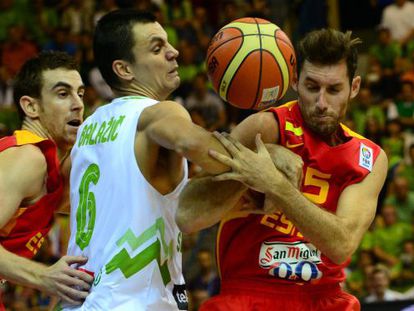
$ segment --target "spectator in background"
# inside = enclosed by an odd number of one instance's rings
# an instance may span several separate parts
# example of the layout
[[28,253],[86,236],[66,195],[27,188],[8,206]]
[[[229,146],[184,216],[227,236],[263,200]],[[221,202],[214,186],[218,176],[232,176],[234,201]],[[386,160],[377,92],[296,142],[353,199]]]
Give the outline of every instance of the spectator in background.
[[381,141],[383,137],[384,133],[384,132],[379,123],[377,119],[371,117],[366,119],[364,136],[369,139],[381,146]]
[[92,31],[92,17],[87,9],[85,3],[87,2],[80,0],[71,0],[68,4],[63,10],[61,18],[61,25],[69,30],[70,35],[77,35],[84,31]]
[[163,14],[165,24],[173,26],[176,30],[179,38],[190,42],[195,45],[196,41],[196,36],[195,31],[192,27],[193,11],[192,6],[192,2],[188,0],[164,0],[164,2],[161,6],[161,10]]
[[0,42],[6,40],[7,36],[7,30],[12,26],[19,20],[19,16],[18,11],[15,10],[14,5],[14,0],[3,0],[1,1],[0,2]]
[[409,146],[408,151],[408,157],[405,161],[401,161],[397,168],[395,172],[397,176],[400,176],[405,177],[408,183],[408,188],[410,192],[414,192],[414,143],[413,143]]
[[358,255],[357,265],[353,270],[352,268],[350,272],[347,276],[346,281],[346,287],[351,293],[359,298],[366,296],[368,294],[365,285],[365,281],[369,273],[372,269],[374,262],[374,256],[370,250],[361,250]]
[[199,268],[199,273],[190,281],[188,286],[192,300],[194,309],[197,310],[200,305],[209,298],[219,293],[220,281],[214,266],[213,261],[213,257],[210,251],[206,249],[200,249],[197,255],[197,261]]
[[391,34],[391,38],[396,41],[403,45],[413,38],[414,30],[414,5],[412,2],[405,0],[395,0],[393,4],[386,6],[383,11],[381,21],[381,25],[389,29]]
[[84,81],[88,81],[89,73],[95,66],[95,63],[93,49],[93,39],[91,33],[85,31],[78,35],[78,47],[76,55],[76,59],[79,64],[81,64],[80,69],[81,76]]
[[403,241],[412,237],[412,230],[411,226],[398,220],[395,206],[389,204],[385,204],[380,211],[384,226],[375,228],[373,232],[373,242],[374,246],[373,250],[376,257],[382,262],[391,268],[395,267],[399,262],[399,256],[402,250]]
[[299,1],[298,8],[298,16],[299,20],[298,29],[298,37],[301,38],[310,31],[319,29],[327,27],[327,14],[328,10],[327,4],[325,0],[303,0]]
[[85,118],[94,113],[97,108],[107,103],[108,102],[101,97],[100,97],[98,92],[91,86],[86,86],[84,100],[85,110],[84,112]]
[[369,49],[369,55],[371,63],[375,62],[379,63],[382,69],[383,75],[390,76],[395,74],[395,71],[398,60],[402,56],[401,47],[399,43],[392,40],[390,30],[382,25],[377,29],[378,37],[377,42],[372,45]]
[[367,128],[367,123],[369,119],[375,119],[381,131],[385,128],[385,116],[383,111],[381,107],[375,102],[370,88],[366,85],[362,85],[359,92],[358,96],[356,97],[355,104],[352,106],[351,115],[354,122],[356,132],[362,134],[360,135],[365,135]]
[[0,65],[0,108],[7,107],[9,107],[13,105],[13,93],[12,80],[10,75],[6,69],[5,67]]
[[105,101],[107,102],[111,101],[114,97],[114,95],[111,89],[107,83],[105,81],[102,76],[102,75],[97,67],[93,67],[89,72],[89,74],[88,79],[90,84],[95,90],[99,96],[101,98]]
[[76,56],[76,55],[78,48],[77,44],[70,40],[69,31],[67,28],[63,27],[58,27],[53,33],[53,35],[49,40],[43,47],[43,50],[49,51],[48,50],[67,52],[66,53],[72,56]]
[[389,163],[389,168],[394,169],[404,157],[404,147],[405,143],[404,136],[402,130],[401,124],[398,119],[392,119],[387,122],[386,127],[386,135],[382,137],[381,141],[381,145],[386,153],[388,157]]
[[[205,73],[201,72],[195,76],[192,86],[192,91],[184,102],[184,106],[190,113],[195,112],[201,114],[201,116],[205,121],[205,125],[203,127],[210,131],[214,131],[224,127],[226,123],[226,113],[225,106],[223,102],[218,95],[213,92],[208,90],[207,85],[208,79]],[[197,122],[194,123],[198,124]]]
[[49,4],[45,4],[45,0],[35,0],[31,2],[34,16],[33,17],[34,24],[35,22],[38,28],[38,32],[37,36],[38,38],[38,42],[41,46],[44,45],[53,34],[54,30],[58,27],[60,22],[58,13],[55,7]]
[[381,25],[377,30],[378,35],[377,40],[369,49],[369,64],[370,68],[375,68],[376,64],[378,67],[379,81],[380,91],[385,98],[392,98],[397,94],[399,85],[399,76],[398,74],[401,69],[402,63],[402,51],[399,43],[392,40],[389,29]]
[[405,223],[410,224],[413,218],[414,214],[414,192],[410,191],[409,190],[408,180],[402,176],[396,176],[392,182],[393,190],[392,194],[387,197],[384,204],[389,204],[395,206],[397,211],[398,220]]
[[215,32],[208,19],[207,11],[206,7],[202,6],[198,6],[194,8],[194,17],[191,22],[192,27],[195,31],[197,37],[197,41],[203,55],[203,59],[206,52],[211,39],[214,36]]
[[402,81],[400,85],[400,90],[398,98],[393,102],[389,103],[388,107],[387,116],[388,120],[398,119],[404,129],[412,129],[414,126],[414,84],[410,81]]
[[246,16],[255,17],[261,18],[269,20],[270,18],[269,0],[249,0],[248,3],[248,8],[246,12]]
[[161,9],[158,5],[154,4],[151,7],[151,11],[156,17],[157,22],[161,24],[165,30],[167,34],[169,41],[173,46],[177,46],[179,41],[177,31],[172,25],[166,23],[164,15]]
[[236,1],[232,0],[227,0],[223,2],[222,6],[219,29],[220,28],[232,21],[243,16],[240,13],[240,9]]
[[[396,280],[396,285],[404,291],[414,286],[414,239],[409,239],[403,242],[403,250],[400,256],[400,272],[398,277]],[[414,294],[413,297],[406,297],[409,298],[414,298]]]
[[369,303],[384,301],[391,301],[400,300],[404,299],[404,294],[394,291],[389,288],[390,282],[390,274],[388,268],[382,265],[377,265],[373,270],[369,276],[372,287],[372,293],[364,299],[364,302]]
[[193,81],[197,74],[203,70],[200,65],[196,63],[197,46],[187,41],[182,40],[179,44],[178,49],[180,53],[179,56],[178,62],[180,65],[178,69],[178,72],[181,79],[181,84],[179,88],[174,94],[185,99],[189,94],[191,90]]
[[24,63],[29,59],[33,57],[37,54],[38,50],[34,43],[27,39],[26,34],[26,30],[24,26],[15,24],[8,29],[8,34],[7,39],[3,46],[2,50],[1,59],[2,65],[5,69],[9,78],[13,79]]
[[95,26],[100,18],[106,14],[117,9],[118,9],[118,7],[116,1],[117,0],[104,0],[97,2],[98,7],[97,8],[93,15],[93,25]]

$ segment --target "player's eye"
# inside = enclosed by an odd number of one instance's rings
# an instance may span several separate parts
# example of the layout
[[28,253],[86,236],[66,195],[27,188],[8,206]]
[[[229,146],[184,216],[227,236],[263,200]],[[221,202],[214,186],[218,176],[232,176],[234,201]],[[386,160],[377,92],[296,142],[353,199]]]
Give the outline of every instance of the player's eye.
[[317,92],[319,91],[319,87],[314,85],[307,85],[306,87],[309,91],[313,92]]
[[58,91],[58,97],[62,98],[66,98],[68,96],[68,92],[64,91],[60,91],[59,93]]

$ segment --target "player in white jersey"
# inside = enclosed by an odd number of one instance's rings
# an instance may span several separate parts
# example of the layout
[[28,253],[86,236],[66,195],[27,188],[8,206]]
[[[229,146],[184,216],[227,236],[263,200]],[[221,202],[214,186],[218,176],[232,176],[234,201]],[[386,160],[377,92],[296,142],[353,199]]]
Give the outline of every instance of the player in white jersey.
[[179,193],[187,179],[186,158],[195,162],[212,174],[224,171],[228,168],[209,157],[207,149],[211,148],[227,154],[219,142],[208,132],[192,123],[189,114],[181,105],[165,99],[179,86],[180,79],[177,72],[177,51],[169,44],[166,32],[151,14],[127,10],[119,10],[107,14],[98,22],[94,36],[94,46],[95,58],[102,75],[117,97],[113,102],[100,108],[84,122],[78,133],[77,140],[72,152],[71,191],[71,236],[67,254],[88,256],[87,264],[78,268],[93,275],[95,280],[89,296],[78,310],[187,310],[187,301],[181,269],[181,235],[174,219]]

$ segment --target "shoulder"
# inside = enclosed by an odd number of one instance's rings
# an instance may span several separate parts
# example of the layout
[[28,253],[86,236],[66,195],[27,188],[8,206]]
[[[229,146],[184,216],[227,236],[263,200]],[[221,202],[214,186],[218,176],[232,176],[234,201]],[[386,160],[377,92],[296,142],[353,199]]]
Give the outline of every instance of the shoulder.
[[[39,166],[42,167],[46,167],[46,160],[45,156],[39,147],[32,144],[26,144],[24,145],[12,147],[3,151],[0,155],[0,163],[4,163],[4,160],[9,160],[11,159],[13,163],[17,163],[19,165],[26,165],[24,164],[30,165],[30,167],[35,169]],[[23,169],[26,166],[22,166]]]
[[262,137],[262,141],[266,143],[274,143],[278,141],[279,133],[279,127],[278,122],[273,112],[267,111],[263,111],[252,114],[235,127],[232,132],[232,136],[239,140],[244,144],[248,146],[252,144],[254,145],[254,141],[256,134],[260,133]]
[[385,152],[380,148],[379,151],[378,155],[376,158],[372,168],[371,172],[366,175],[364,179],[364,184],[368,185],[374,189],[379,188],[379,191],[382,186],[385,180],[387,174],[388,168],[388,159]]
[[165,118],[174,117],[181,117],[191,120],[190,116],[187,110],[180,104],[174,101],[161,101],[154,105],[148,107],[143,110],[140,120],[140,127],[143,128],[147,127],[150,124],[157,121]]
[[1,182],[6,182],[13,185],[21,184],[25,189],[25,185],[30,188],[39,186],[39,185],[43,184],[47,171],[47,164],[45,156],[39,148],[34,145],[28,144],[21,146],[10,148],[0,153],[0,176]]

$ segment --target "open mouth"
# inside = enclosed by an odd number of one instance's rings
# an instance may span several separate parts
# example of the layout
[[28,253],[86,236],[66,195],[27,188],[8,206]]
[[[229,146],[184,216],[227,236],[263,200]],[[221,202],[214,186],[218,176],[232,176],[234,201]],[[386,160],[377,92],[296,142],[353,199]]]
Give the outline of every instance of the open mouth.
[[79,127],[81,123],[82,122],[78,119],[73,119],[75,120],[72,120],[66,123],[69,125],[75,127]]
[[178,68],[179,67],[174,67],[170,72],[169,70],[170,75],[172,73],[176,73]]

